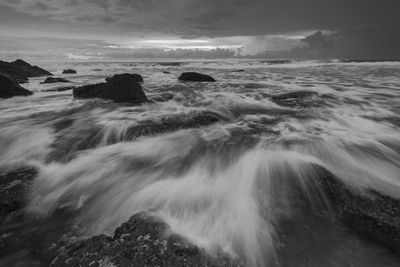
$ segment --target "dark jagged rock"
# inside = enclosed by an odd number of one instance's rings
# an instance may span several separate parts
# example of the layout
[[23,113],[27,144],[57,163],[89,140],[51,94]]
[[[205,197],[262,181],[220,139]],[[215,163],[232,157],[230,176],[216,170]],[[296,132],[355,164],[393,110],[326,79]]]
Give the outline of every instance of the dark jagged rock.
[[143,82],[144,81],[142,76],[139,74],[133,74],[125,73],[123,74],[117,74],[111,77],[106,78],[107,83],[108,82],[111,82],[120,80],[124,78],[130,78],[134,80],[139,83]]
[[6,74],[11,77],[15,79],[18,83],[26,83],[28,80],[28,78],[34,77],[49,76],[53,75],[49,72],[37,66],[33,66],[26,62],[22,60],[18,59],[17,61],[11,62],[0,61],[0,73]]
[[25,206],[27,201],[26,197],[30,187],[31,182],[37,174],[36,168],[28,166],[24,166],[13,170],[0,170],[0,221],[4,223],[8,217],[15,215],[19,211]]
[[164,74],[170,74],[172,72],[167,71],[163,71]]
[[65,71],[64,69],[62,73],[65,74],[75,74],[78,72],[76,70],[70,69],[65,69]]
[[383,195],[375,191],[361,192],[350,188],[329,172],[322,168],[318,168],[322,177],[321,182],[324,189],[334,208],[344,223],[355,231],[376,241],[394,251],[400,254],[400,200]]
[[26,96],[34,94],[30,91],[22,87],[11,77],[7,75],[0,74],[0,98],[9,98],[15,96]]
[[203,74],[194,72],[184,72],[186,73],[182,73],[180,77],[178,79],[182,81],[203,82],[215,82],[216,80],[212,77],[208,75]]
[[42,84],[55,83],[61,82],[62,83],[70,83],[70,81],[66,79],[58,77],[48,77],[42,82],[41,82]]
[[214,258],[210,257],[197,247],[187,242],[178,236],[174,235],[166,236],[170,227],[160,220],[146,213],[142,212],[133,216],[125,223],[116,229],[113,237],[102,235],[96,236],[59,249],[59,253],[49,266],[163,266],[167,267],[184,266],[210,266],[241,266],[221,254]]
[[118,103],[126,103],[139,104],[143,103],[148,102],[147,98],[145,94],[142,89],[141,85],[137,82],[137,78],[138,77],[134,78],[128,75],[121,75],[119,76],[115,76],[106,80],[106,83],[94,84],[76,88],[72,91],[75,98],[100,98],[112,100]]

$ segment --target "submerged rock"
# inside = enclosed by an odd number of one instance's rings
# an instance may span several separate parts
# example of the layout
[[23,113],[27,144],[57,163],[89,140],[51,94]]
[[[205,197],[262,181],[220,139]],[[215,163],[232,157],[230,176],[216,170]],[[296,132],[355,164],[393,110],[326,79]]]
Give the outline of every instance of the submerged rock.
[[27,196],[31,183],[33,179],[37,174],[36,168],[28,166],[24,166],[13,170],[6,170],[0,171],[0,221],[4,222],[10,217],[14,215],[24,207],[27,203]]
[[321,101],[319,101],[315,99],[318,95],[318,93],[311,91],[293,91],[295,92],[282,93],[284,94],[276,95],[271,97],[273,101],[279,105],[289,107],[299,107],[318,106],[322,105]]
[[62,73],[65,74],[75,74],[78,72],[76,70],[72,69],[65,69],[65,71],[64,69]]
[[20,59],[17,60],[13,62],[10,62],[0,61],[0,73],[2,73],[12,77],[13,78],[19,83],[24,83],[28,81],[28,78],[33,77],[50,76],[53,74],[37,66],[33,66],[26,62]]
[[125,73],[123,74],[116,74],[111,77],[107,78],[106,79],[107,82],[111,82],[116,81],[127,78],[130,78],[134,80],[139,83],[143,82],[144,81],[142,76],[139,74],[134,73],[134,74]]
[[66,83],[70,83],[70,81],[66,79],[58,77],[50,77],[46,78],[43,82],[41,82],[42,84],[53,83],[59,83],[57,82]]
[[50,266],[167,266],[203,266],[242,266],[234,262],[223,255],[212,258],[207,255],[199,248],[187,242],[180,237],[175,235],[168,235],[170,227],[160,220],[144,212],[134,215],[126,222],[116,229],[113,237],[102,235],[78,242],[68,246],[59,248],[59,254],[52,262]]
[[323,188],[339,216],[345,224],[355,231],[376,241],[394,251],[400,254],[400,200],[386,196],[374,191],[361,192],[350,188],[326,170],[322,169],[321,181]]
[[216,80],[212,77],[211,76],[195,72],[184,72],[186,73],[182,73],[180,77],[178,79],[182,81],[186,81],[201,82],[215,82]]
[[143,103],[148,102],[147,98],[145,94],[142,89],[141,85],[137,81],[137,77],[133,76],[125,75],[116,75],[111,78],[106,79],[107,83],[102,83],[90,85],[85,86],[76,88],[72,91],[75,98],[100,98],[112,100],[118,103],[126,103],[139,104]]
[[30,91],[22,87],[11,77],[6,75],[0,74],[0,98],[9,98],[15,96],[26,96],[34,94]]

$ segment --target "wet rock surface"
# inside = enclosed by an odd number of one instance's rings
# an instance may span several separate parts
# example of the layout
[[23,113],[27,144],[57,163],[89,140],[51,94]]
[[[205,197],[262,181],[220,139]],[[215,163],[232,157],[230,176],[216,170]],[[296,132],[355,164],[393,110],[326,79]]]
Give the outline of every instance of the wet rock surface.
[[184,72],[186,73],[182,73],[178,79],[181,81],[202,82],[215,82],[216,80],[212,77],[208,75],[195,72]]
[[126,222],[116,229],[113,237],[101,235],[85,240],[58,249],[59,255],[51,262],[50,266],[169,266],[173,267],[178,266],[242,266],[221,255],[212,259],[196,246],[192,245],[176,235],[169,235],[169,226],[160,220],[146,213],[142,212],[133,216]]
[[123,103],[140,104],[148,102],[147,98],[145,94],[142,89],[141,85],[137,81],[137,76],[123,75],[118,76],[116,75],[111,78],[106,79],[107,82],[105,83],[94,84],[76,88],[72,91],[75,98],[101,98],[111,100],[118,103]]
[[9,98],[15,96],[28,96],[33,94],[32,92],[22,87],[11,77],[7,75],[4,75],[0,73],[0,98]]
[[66,79],[58,77],[50,77],[46,78],[43,82],[41,82],[42,84],[55,83],[70,83],[70,81]]
[[73,69],[65,69],[65,71],[64,69],[62,73],[65,74],[77,74],[77,71]]
[[12,62],[10,62],[0,61],[0,73],[6,74],[10,76],[15,79],[18,83],[23,83],[28,82],[28,78],[34,77],[49,76],[53,75],[49,72],[37,66],[33,66],[26,62],[20,59],[17,60]]
[[385,196],[375,191],[360,192],[347,187],[339,180],[326,170],[321,170],[322,178],[321,183],[333,207],[342,221],[353,230],[369,238],[400,254],[400,200]]
[[6,169],[0,170],[0,221],[3,223],[7,221],[20,214],[22,208],[24,208],[27,202],[27,197],[30,186],[32,181],[37,174],[37,169],[33,167],[27,166],[23,166],[12,170]]

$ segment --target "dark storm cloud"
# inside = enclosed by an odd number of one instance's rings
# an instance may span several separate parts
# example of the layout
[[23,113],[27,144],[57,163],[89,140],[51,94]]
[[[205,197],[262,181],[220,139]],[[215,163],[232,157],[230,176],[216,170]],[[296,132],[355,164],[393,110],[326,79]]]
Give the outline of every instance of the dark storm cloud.
[[[27,32],[26,28],[33,28],[47,37],[76,35],[89,36],[99,40],[148,37],[195,38],[205,37],[212,38],[246,36],[254,39],[251,45],[262,50],[277,50],[279,45],[285,50],[294,46],[294,40],[277,36],[302,35],[306,32],[322,30],[337,33],[329,38],[335,39],[333,47],[337,50],[348,53],[369,53],[372,48],[380,50],[385,49],[393,53],[400,25],[400,17],[398,13],[400,6],[400,0],[234,0],[14,0],[0,0],[0,35],[22,35]],[[328,48],[324,46],[316,53],[310,39],[302,41],[299,45],[308,47],[310,54],[328,55]],[[364,44],[365,49],[352,49],[347,46],[360,45],[363,38],[374,44]],[[326,36],[314,36],[314,42],[319,37],[323,43]]]
[[[302,30],[336,28],[382,24],[395,24],[400,22],[398,12],[400,5],[399,0],[387,0],[383,1],[373,0],[366,1],[362,0],[274,0],[172,0],[81,0],[56,1],[40,0],[24,0],[18,1],[0,0],[1,2],[27,14],[41,15],[40,11],[50,13],[54,18],[63,20],[67,19],[73,21],[78,18],[86,15],[104,17],[113,17],[112,21],[107,20],[102,22],[118,24],[118,22],[148,25],[148,29],[152,31],[157,28],[161,32],[172,32],[184,35],[212,36],[259,35]],[[114,30],[118,30],[117,26]]]

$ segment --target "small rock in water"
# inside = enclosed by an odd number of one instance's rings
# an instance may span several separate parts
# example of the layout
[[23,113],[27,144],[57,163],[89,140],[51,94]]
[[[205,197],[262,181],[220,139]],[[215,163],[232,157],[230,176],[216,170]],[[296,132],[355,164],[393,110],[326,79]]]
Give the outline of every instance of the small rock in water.
[[139,83],[143,82],[144,81],[143,77],[139,74],[134,73],[134,74],[125,73],[123,74],[116,74],[111,77],[106,78],[106,81],[109,82],[117,81],[125,78],[129,78],[134,80]]
[[138,76],[124,75],[115,75],[111,78],[107,78],[105,83],[94,84],[76,88],[72,91],[75,98],[82,98],[86,99],[91,98],[100,98],[112,100],[118,103],[126,103],[139,104],[144,103],[149,101],[142,89],[141,85],[137,82]]
[[182,73],[180,77],[178,79],[182,81],[186,81],[201,82],[215,82],[216,80],[212,77],[211,76],[195,72],[184,72],[186,73]]
[[50,266],[105,266],[104,263],[109,264],[106,266],[163,266],[167,267],[184,266],[196,266],[200,267],[209,266],[242,266],[221,253],[215,257],[210,257],[197,247],[174,235],[167,237],[164,235],[169,231],[169,226],[160,220],[144,212],[134,215],[126,222],[116,229],[113,237],[101,235],[90,238],[65,247],[58,247],[59,254],[52,262]]
[[30,91],[22,87],[11,77],[7,75],[1,74],[0,75],[0,98],[9,98],[15,96],[26,96],[34,94]]
[[78,72],[76,70],[70,69],[65,69],[65,71],[64,69],[62,73],[65,74],[75,74]]
[[43,82],[41,82],[42,84],[53,83],[61,82],[64,83],[69,83],[70,81],[66,79],[57,77],[50,77],[46,78]]

